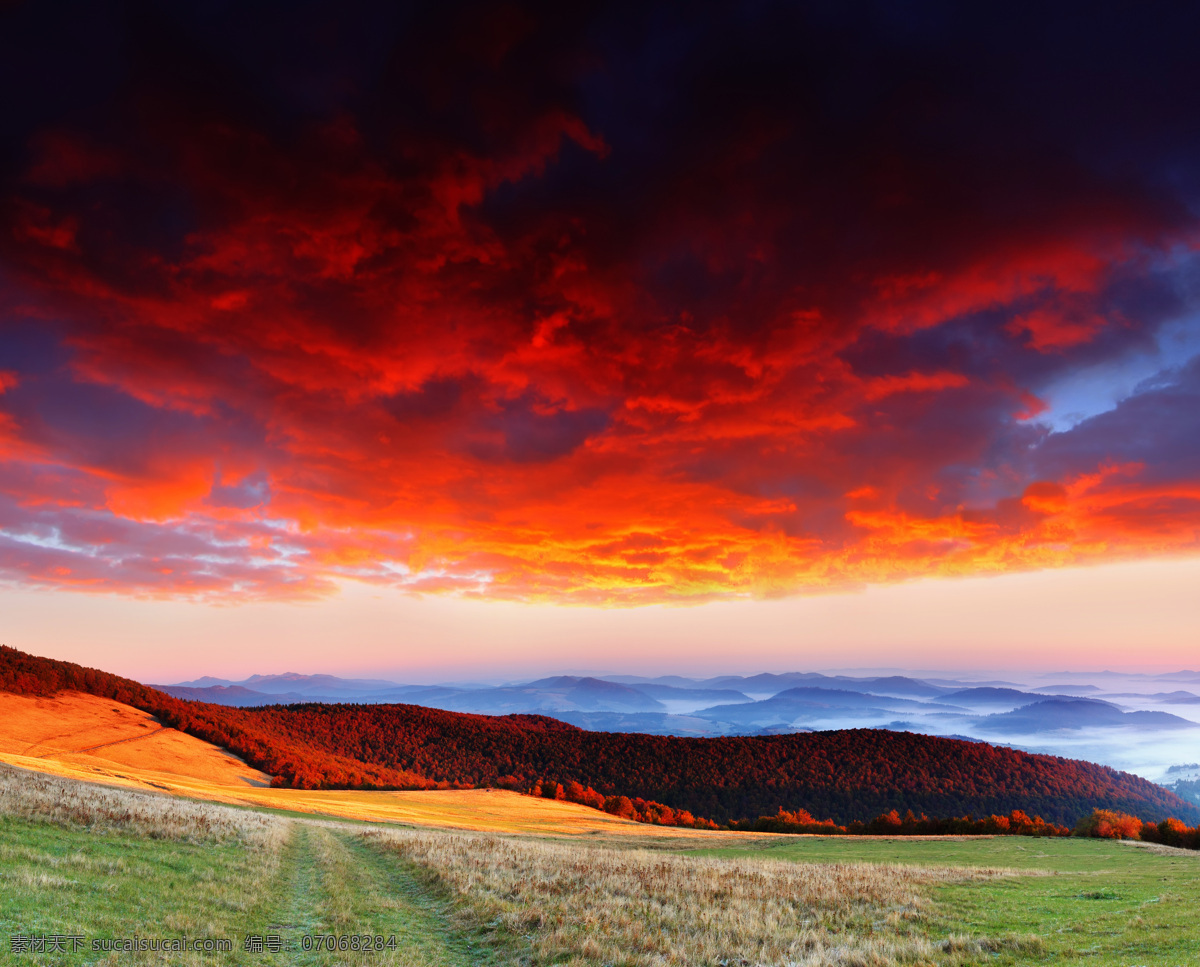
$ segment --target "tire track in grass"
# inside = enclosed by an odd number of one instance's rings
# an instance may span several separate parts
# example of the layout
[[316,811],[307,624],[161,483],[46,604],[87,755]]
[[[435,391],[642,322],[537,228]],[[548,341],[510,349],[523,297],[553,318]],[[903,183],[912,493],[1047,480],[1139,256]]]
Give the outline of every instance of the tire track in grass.
[[53,750],[35,757],[44,759],[52,755],[60,755],[67,754],[76,755],[89,753],[115,746],[131,743],[153,737],[172,730],[166,727],[160,727],[152,731],[76,750]]
[[281,874],[278,879],[280,895],[276,902],[277,916],[253,935],[264,939],[273,935],[283,939],[284,951],[272,954],[270,949],[248,952],[247,962],[278,964],[326,964],[328,959],[302,951],[302,938],[324,932],[318,910],[322,895],[321,878],[313,846],[313,831],[306,823],[294,823],[292,836],[284,851]]
[[[451,924],[449,905],[431,893],[404,863],[373,850],[352,832],[333,831],[309,823],[297,823],[294,835],[285,850],[280,876],[276,880],[275,914],[260,934],[282,938],[284,949],[276,953],[265,948],[261,953],[239,950],[234,962],[258,965],[316,967],[498,967],[499,961],[491,950],[456,931]],[[342,949],[341,938],[346,938],[347,949]]]
[[433,894],[421,882],[415,871],[397,858],[379,853],[353,833],[318,830],[321,838],[318,849],[326,880],[326,900],[321,912],[332,933],[395,938],[396,948],[357,953],[337,962],[346,964],[445,967],[476,967],[498,963],[494,950],[473,941],[452,925],[450,904]]

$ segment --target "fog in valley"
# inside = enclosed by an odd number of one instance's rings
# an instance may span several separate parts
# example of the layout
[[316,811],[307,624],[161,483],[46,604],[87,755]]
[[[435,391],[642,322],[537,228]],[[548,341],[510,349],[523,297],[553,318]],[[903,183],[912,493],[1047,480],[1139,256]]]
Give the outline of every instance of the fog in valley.
[[1029,751],[1101,763],[1167,785],[1200,803],[1200,671],[1153,674],[1101,672],[980,679],[956,674],[843,674],[808,672],[719,676],[702,679],[680,676],[568,675],[504,684],[456,683],[414,686],[377,679],[343,679],[325,675],[257,675],[240,682],[210,678],[159,687],[177,697],[240,706],[303,702],[407,703],[454,711],[498,715],[524,713],[547,715],[586,729],[684,736],[759,735],[835,729],[880,728],[984,741]]

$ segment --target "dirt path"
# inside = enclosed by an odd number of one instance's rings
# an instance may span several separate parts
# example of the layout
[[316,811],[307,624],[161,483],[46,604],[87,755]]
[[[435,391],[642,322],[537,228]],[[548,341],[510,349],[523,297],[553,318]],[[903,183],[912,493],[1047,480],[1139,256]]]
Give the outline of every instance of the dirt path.
[[[262,964],[331,965],[376,965],[383,967],[470,967],[497,964],[490,950],[476,945],[452,924],[449,905],[425,886],[415,871],[398,859],[371,849],[353,832],[298,821],[293,837],[285,849],[276,886],[274,922],[262,926],[265,949],[254,961]],[[268,937],[280,937],[285,950],[271,954]]]

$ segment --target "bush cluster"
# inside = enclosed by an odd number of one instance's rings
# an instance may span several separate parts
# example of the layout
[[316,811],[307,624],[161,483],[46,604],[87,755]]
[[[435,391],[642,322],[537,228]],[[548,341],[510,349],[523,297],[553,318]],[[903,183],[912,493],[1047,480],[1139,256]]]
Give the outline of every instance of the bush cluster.
[[1074,831],[1075,836],[1119,839],[1140,840],[1180,848],[1196,850],[1200,848],[1200,825],[1191,828],[1177,818],[1168,818],[1157,823],[1145,822],[1136,816],[1104,809],[1096,809],[1076,824]]
[[704,829],[717,829],[717,823],[705,818],[696,817],[686,809],[677,810],[656,801],[617,795],[604,796],[592,788],[575,781],[568,781],[565,785],[551,780],[539,780],[528,792],[534,796],[571,802],[591,807],[621,818],[648,824]]
[[844,825],[836,824],[832,819],[818,820],[804,810],[789,812],[781,809],[778,814],[729,824],[731,829],[745,831],[832,835],[989,835],[1066,836],[1071,832],[1066,826],[1046,822],[1039,816],[1029,817],[1023,810],[1013,810],[1008,816],[992,815],[978,819],[969,816],[941,818],[931,818],[924,814],[917,816],[910,809],[903,817],[894,809],[880,815],[868,822],[854,822]]

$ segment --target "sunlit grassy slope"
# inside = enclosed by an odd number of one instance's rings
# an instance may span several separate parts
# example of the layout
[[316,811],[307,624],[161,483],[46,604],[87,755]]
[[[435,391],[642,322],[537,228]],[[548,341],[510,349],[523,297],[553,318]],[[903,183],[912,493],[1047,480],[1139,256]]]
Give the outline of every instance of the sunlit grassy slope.
[[270,777],[250,767],[222,749],[173,729],[164,729],[152,716],[131,707],[89,694],[65,692],[52,697],[29,697],[0,692],[0,761],[39,772],[136,789],[154,789],[205,800],[328,815],[359,820],[504,832],[535,832],[569,834],[619,831],[628,835],[683,835],[687,833],[633,823],[581,805],[535,798],[497,789],[393,792],[278,789],[269,788]]
[[153,716],[127,705],[81,692],[62,692],[53,696],[29,696],[0,692],[0,752],[9,762],[18,757],[30,768],[92,776],[129,785],[154,784],[139,780],[139,773],[154,774],[154,782],[161,782],[158,776],[186,777],[217,785],[267,787],[271,778],[219,748],[174,729],[164,728]]

